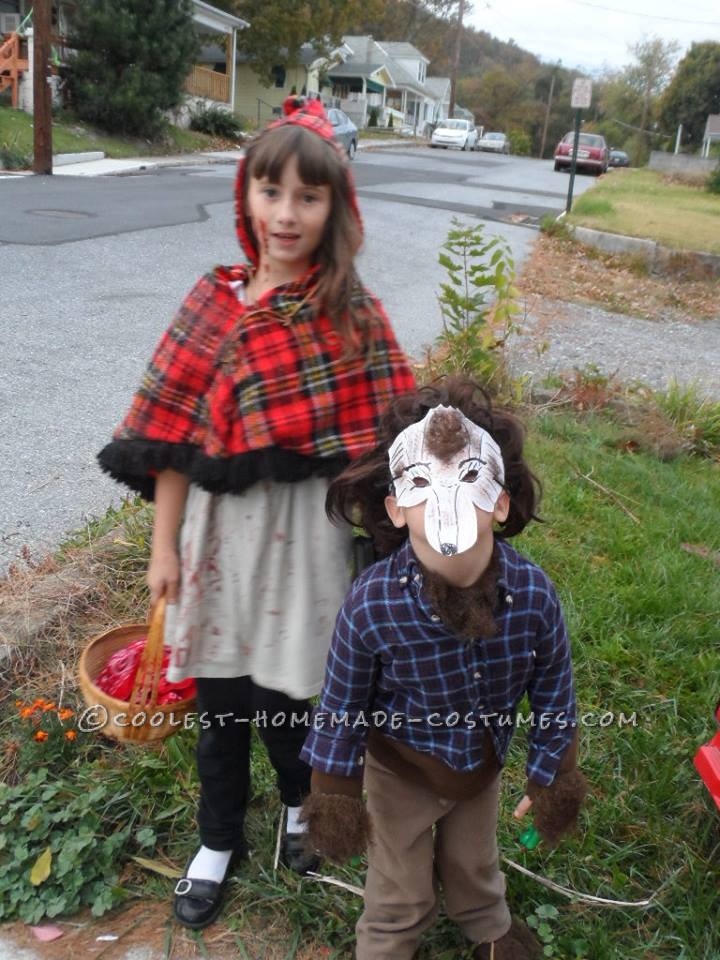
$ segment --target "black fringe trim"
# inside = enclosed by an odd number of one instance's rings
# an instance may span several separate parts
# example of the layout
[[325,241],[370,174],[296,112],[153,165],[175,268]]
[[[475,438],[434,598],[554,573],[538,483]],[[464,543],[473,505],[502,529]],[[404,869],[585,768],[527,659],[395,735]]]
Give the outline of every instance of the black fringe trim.
[[205,455],[193,445],[141,440],[116,440],[105,446],[98,456],[100,467],[116,480],[136,491],[147,500],[154,500],[155,479],[153,475],[165,469],[173,469],[188,476],[193,483],[212,493],[241,493],[259,480],[268,479],[284,482],[295,482],[314,476],[335,477],[350,462],[346,454],[328,458],[306,456],[277,447],[242,454],[227,458],[212,458]]

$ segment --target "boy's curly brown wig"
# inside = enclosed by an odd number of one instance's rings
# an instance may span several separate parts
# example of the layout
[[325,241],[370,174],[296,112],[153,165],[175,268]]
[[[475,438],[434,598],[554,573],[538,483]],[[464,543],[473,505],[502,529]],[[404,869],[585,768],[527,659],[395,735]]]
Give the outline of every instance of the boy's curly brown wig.
[[500,407],[493,407],[489,395],[477,382],[467,378],[449,376],[393,399],[379,423],[377,445],[348,466],[330,485],[326,502],[326,511],[331,520],[343,520],[351,524],[362,525],[371,536],[380,555],[385,555],[400,545],[407,537],[407,528],[396,529],[387,516],[384,504],[391,480],[388,457],[389,448],[400,433],[410,425],[423,419],[431,408],[442,405],[456,407],[469,419],[489,432],[501,449],[505,471],[504,487],[510,498],[510,507],[507,519],[501,526],[502,537],[518,535],[532,519],[539,520],[536,512],[541,490],[540,483],[523,459],[524,427],[513,413]]

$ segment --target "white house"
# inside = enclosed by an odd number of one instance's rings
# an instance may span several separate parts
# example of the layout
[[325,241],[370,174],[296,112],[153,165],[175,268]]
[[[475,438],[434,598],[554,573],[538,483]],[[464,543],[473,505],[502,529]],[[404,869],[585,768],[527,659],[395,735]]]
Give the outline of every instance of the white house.
[[328,70],[334,102],[360,127],[366,127],[372,111],[376,111],[378,125],[387,126],[392,118],[393,125],[409,127],[419,133],[427,132],[430,126],[447,115],[450,81],[446,78],[429,78],[426,73],[430,61],[415,47],[408,42],[378,41],[370,36],[343,36],[344,47],[349,51],[342,62]]

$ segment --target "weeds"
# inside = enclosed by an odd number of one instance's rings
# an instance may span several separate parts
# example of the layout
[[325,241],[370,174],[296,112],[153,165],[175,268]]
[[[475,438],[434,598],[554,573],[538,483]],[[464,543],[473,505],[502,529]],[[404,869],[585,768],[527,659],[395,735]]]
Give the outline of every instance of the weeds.
[[518,392],[519,386],[510,379],[503,349],[508,338],[517,328],[514,319],[518,312],[514,265],[509,247],[503,238],[498,237],[486,238],[482,225],[464,226],[455,218],[439,256],[439,262],[447,270],[448,280],[441,284],[439,301],[443,319],[443,332],[438,338],[439,356],[433,368],[440,366],[443,372],[471,375],[481,381],[491,393],[505,397]]

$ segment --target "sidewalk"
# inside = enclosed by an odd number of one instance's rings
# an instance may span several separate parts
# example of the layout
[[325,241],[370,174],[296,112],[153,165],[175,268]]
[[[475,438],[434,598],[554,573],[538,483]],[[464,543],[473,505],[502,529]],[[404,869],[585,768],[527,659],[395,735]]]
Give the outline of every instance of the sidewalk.
[[[92,159],[86,159],[82,154],[78,154],[78,160],[74,162],[69,154],[60,155],[60,162],[54,157],[53,176],[82,176],[87,177],[136,174],[164,167],[196,165],[211,163],[235,163],[245,154],[243,149],[223,151],[213,151],[165,156],[114,159],[105,157]],[[425,146],[426,141],[407,138],[406,140],[395,139],[361,140],[358,144],[357,151],[366,151],[415,148]],[[32,175],[31,171],[10,171],[0,170],[0,177],[27,176]]]

